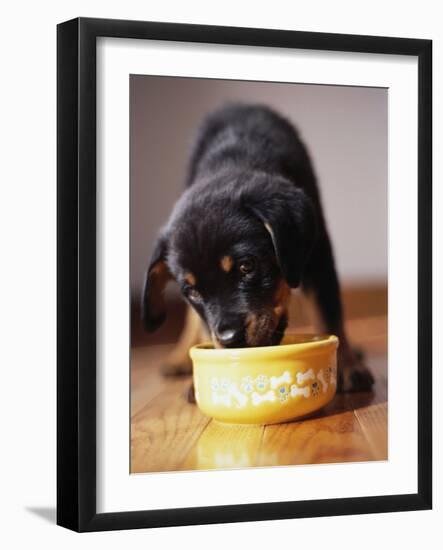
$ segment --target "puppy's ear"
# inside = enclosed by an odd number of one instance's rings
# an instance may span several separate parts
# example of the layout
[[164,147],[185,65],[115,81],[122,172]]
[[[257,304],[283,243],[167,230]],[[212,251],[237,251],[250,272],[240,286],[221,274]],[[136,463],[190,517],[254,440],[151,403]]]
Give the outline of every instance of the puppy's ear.
[[271,237],[277,261],[284,277],[290,287],[295,288],[300,285],[303,269],[308,259],[317,236],[317,225],[315,211],[312,201],[304,192],[289,181],[279,181],[261,186],[244,198],[245,203],[252,213],[263,222]]
[[167,284],[172,278],[166,263],[167,241],[164,236],[160,236],[157,241],[145,276],[141,304],[141,316],[144,327],[147,331],[154,331],[162,324],[166,317],[166,312],[164,296],[164,291]]

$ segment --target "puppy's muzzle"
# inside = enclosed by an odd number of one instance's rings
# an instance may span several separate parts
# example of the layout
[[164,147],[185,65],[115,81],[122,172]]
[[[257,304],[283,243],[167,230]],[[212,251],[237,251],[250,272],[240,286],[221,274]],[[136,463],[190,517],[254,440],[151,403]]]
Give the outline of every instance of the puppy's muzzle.
[[217,339],[222,347],[231,347],[241,343],[244,339],[243,331],[232,329],[226,329],[219,331],[218,329],[215,334]]

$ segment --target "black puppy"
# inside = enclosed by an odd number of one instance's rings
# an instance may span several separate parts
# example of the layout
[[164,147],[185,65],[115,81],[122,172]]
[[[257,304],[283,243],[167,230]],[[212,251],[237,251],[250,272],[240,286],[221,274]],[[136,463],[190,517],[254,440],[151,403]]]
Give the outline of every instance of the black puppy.
[[[287,311],[291,288],[299,287],[315,303],[319,330],[337,335],[340,339],[338,379],[339,389],[348,391],[369,390],[374,378],[350,347],[344,331],[339,285],[315,176],[308,153],[293,126],[286,120],[268,108],[262,106],[230,105],[215,112],[206,119],[197,137],[189,168],[185,191],[175,206],[168,222],[160,234],[147,272],[143,294],[142,317],[147,330],[155,330],[166,317],[162,292],[171,277],[177,281],[185,298],[205,324],[215,345],[219,347],[265,346],[279,344],[287,325]],[[168,362],[166,373],[189,372],[188,348],[200,339],[196,316],[189,312],[187,325],[178,347]]]

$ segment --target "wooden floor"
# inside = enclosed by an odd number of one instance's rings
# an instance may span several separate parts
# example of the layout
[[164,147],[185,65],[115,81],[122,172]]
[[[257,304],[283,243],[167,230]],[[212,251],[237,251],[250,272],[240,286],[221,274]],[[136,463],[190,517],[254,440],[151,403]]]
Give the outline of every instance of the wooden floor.
[[361,347],[366,354],[366,360],[376,379],[374,391],[370,393],[340,394],[322,411],[307,419],[278,425],[260,426],[248,426],[222,425],[204,416],[197,407],[186,402],[186,393],[191,381],[190,377],[170,379],[162,377],[159,371],[162,360],[170,348],[167,344],[133,348],[131,360],[131,473],[246,467],[387,460],[387,317],[374,317],[352,321],[347,326],[352,343]]

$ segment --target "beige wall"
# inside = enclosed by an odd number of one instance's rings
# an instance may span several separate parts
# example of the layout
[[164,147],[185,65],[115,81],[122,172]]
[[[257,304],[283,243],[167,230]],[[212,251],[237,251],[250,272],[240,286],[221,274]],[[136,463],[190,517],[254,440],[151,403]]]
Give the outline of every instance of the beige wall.
[[290,119],[298,128],[310,151],[318,177],[327,220],[336,254],[337,265],[342,281],[353,283],[384,282],[387,275],[387,89],[309,85],[264,83],[139,76],[132,76],[130,89],[131,107],[131,288],[134,295],[139,293],[145,268],[157,231],[166,220],[173,204],[182,190],[187,158],[196,128],[206,113],[228,101],[259,102],[271,106]]

